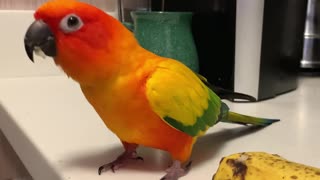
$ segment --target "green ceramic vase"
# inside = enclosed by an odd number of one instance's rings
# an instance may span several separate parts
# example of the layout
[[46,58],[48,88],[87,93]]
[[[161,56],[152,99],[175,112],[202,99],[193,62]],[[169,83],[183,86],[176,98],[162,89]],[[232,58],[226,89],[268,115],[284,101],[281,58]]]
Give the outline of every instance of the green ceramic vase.
[[186,65],[194,71],[199,73],[199,68],[198,57],[197,52],[192,33],[191,22],[192,24],[192,12],[165,12],[143,11],[132,11],[131,16],[133,20],[133,24],[127,23],[123,23],[134,32],[135,36],[142,47],[143,47],[158,55],[178,60]]

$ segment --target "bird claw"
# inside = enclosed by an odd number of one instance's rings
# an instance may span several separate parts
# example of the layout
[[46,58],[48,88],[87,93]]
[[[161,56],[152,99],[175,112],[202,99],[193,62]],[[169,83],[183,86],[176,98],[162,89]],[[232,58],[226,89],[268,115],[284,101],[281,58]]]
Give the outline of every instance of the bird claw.
[[137,160],[144,161],[143,157],[139,156],[134,159]]
[[133,160],[144,161],[144,160],[141,156],[137,156],[136,150],[132,152],[125,152],[122,154],[115,160],[110,163],[106,164],[103,165],[98,168],[98,174],[101,175],[103,171],[107,171],[107,170],[111,169],[113,173],[121,167],[125,165],[129,160]]
[[113,163],[111,163],[103,165],[98,168],[98,173],[100,176],[103,171],[108,171],[106,170],[111,169],[114,174],[115,172],[116,171],[114,170],[119,169],[119,168],[120,167],[116,168],[117,165]]
[[176,161],[166,170],[167,174],[165,176],[160,179],[161,180],[177,180],[181,177],[186,175],[189,171],[191,167],[192,161],[189,162],[185,167],[181,167],[181,166],[180,162]]

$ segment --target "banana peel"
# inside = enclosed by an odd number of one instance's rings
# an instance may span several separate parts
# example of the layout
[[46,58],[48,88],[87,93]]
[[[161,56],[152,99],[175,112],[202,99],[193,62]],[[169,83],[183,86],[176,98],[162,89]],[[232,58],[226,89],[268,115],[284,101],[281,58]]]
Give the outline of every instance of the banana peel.
[[288,160],[280,156],[275,154],[271,154],[264,152],[244,152],[230,155],[221,159],[217,172],[213,176],[212,180],[320,180],[320,169],[318,168],[291,161]]

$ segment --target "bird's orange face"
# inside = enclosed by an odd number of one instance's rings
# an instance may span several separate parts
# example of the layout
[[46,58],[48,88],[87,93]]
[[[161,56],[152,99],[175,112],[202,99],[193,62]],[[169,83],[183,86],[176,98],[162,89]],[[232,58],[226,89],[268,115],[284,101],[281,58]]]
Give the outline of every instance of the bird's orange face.
[[34,15],[35,19],[34,23],[29,28],[25,37],[25,45],[27,53],[30,59],[33,60],[33,51],[41,49],[46,55],[54,58],[56,64],[60,66],[71,77],[78,81],[82,81],[81,76],[87,76],[84,78],[93,78],[93,72],[99,72],[105,74],[109,74],[102,71],[111,71],[114,66],[121,63],[115,61],[120,58],[114,58],[121,49],[125,38],[132,35],[120,22],[103,11],[91,5],[74,0],[53,0],[44,4],[38,8]]

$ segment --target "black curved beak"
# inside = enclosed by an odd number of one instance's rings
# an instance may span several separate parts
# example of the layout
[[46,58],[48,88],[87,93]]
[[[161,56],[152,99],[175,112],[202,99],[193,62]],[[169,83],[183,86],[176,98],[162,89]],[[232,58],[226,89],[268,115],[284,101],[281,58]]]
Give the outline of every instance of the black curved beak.
[[51,57],[55,57],[56,55],[56,47],[55,38],[52,32],[47,24],[41,20],[37,20],[32,23],[29,27],[25,35],[24,40],[25,49],[28,56],[31,61],[33,62],[33,54],[34,50],[41,49],[44,53],[46,55]]

